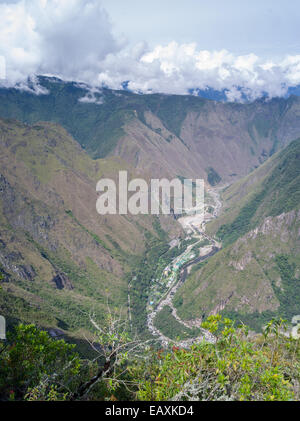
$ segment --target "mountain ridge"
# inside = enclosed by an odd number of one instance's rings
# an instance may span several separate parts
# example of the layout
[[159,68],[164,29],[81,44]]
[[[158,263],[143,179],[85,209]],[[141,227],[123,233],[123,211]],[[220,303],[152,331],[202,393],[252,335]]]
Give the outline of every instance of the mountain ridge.
[[[146,165],[151,173],[155,166],[160,167],[159,175],[207,178],[210,167],[216,172],[224,182],[232,182],[239,177],[244,176],[264,162],[269,156],[289,143],[300,135],[300,99],[294,96],[287,99],[279,98],[268,101],[264,99],[248,104],[222,103],[193,96],[169,95],[157,94],[139,95],[124,91],[114,91],[107,89],[95,92],[88,92],[85,86],[49,78],[40,78],[41,84],[49,91],[47,95],[37,95],[12,89],[0,89],[0,116],[8,118],[14,118],[29,124],[35,124],[39,121],[48,121],[61,124],[81,145],[94,159],[109,156],[119,156],[138,169],[144,169]],[[84,98],[88,98],[87,102],[82,102]]]

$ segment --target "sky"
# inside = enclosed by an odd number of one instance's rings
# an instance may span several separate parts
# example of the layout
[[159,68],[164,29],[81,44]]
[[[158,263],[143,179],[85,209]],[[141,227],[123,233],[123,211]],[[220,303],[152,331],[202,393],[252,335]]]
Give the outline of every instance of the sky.
[[228,99],[239,101],[244,93],[252,100],[266,93],[270,97],[285,95],[288,87],[300,85],[300,0],[180,0],[64,0],[0,0],[0,83],[5,86],[17,86],[22,89],[29,89],[26,79],[31,78],[36,94],[46,93],[34,81],[37,74],[55,75],[64,79],[88,83],[93,87],[106,86],[118,90],[126,81],[130,90],[146,93],[158,92],[183,94],[208,87],[219,90],[226,89]]
[[169,0],[154,0],[150,1],[136,0],[102,0],[103,5],[109,13],[118,31],[126,35],[133,44],[142,40],[147,41],[153,46],[161,43],[165,44],[175,40],[179,43],[187,43],[196,42],[200,49],[216,50],[226,49],[239,54],[255,53],[265,56],[273,57],[288,53],[298,53],[300,48],[300,29],[299,25],[300,11],[299,0]]

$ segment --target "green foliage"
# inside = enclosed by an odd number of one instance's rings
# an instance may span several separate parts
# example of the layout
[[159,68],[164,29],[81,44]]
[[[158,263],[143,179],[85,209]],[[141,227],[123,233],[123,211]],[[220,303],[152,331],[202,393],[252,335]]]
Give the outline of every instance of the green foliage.
[[191,276],[195,273],[197,272],[207,264],[207,263],[205,260],[204,262],[200,262],[192,266],[192,268],[190,272],[190,276]]
[[192,400],[280,401],[299,400],[300,342],[284,335],[285,321],[281,319],[273,319],[266,324],[263,334],[252,337],[245,325],[236,326],[232,320],[219,316],[211,316],[201,325],[215,336],[215,343],[202,342],[194,345],[189,349],[182,349],[177,346],[164,350],[154,350],[145,343],[130,338],[127,332],[126,323],[109,312],[106,327],[91,320],[97,332],[95,338],[101,345],[98,357],[98,363],[80,360],[73,350],[73,346],[50,338],[46,332],[40,331],[33,325],[19,325],[9,336],[8,346],[0,346],[0,400],[7,400],[115,400],[145,400],[149,401]]
[[131,298],[133,323],[139,334],[144,332],[147,325],[146,320],[147,320],[146,305],[148,297],[150,283],[159,271],[162,263],[162,258],[170,248],[167,243],[154,237],[148,232],[146,236],[148,237],[145,256],[137,258],[134,269],[128,276],[128,281],[131,282]]
[[235,220],[231,223],[226,225],[222,225],[218,231],[217,236],[223,241],[225,246],[234,242],[240,237],[250,231],[253,226],[252,219],[266,194],[264,189],[263,191],[259,193],[249,202],[242,208]]
[[281,278],[281,287],[277,287],[275,283],[273,282],[272,286],[280,303],[280,307],[277,312],[280,315],[290,320],[295,315],[300,314],[300,284],[299,279],[295,279],[295,272],[296,266],[294,262],[290,262],[289,256],[281,255],[277,255],[275,259]]
[[299,393],[296,386],[299,378],[299,363],[300,351],[299,342],[285,337],[279,331],[285,326],[282,320],[270,322],[264,334],[251,339],[246,326],[242,325],[235,329],[233,321],[219,316],[210,316],[202,327],[211,331],[217,338],[216,344],[210,344],[205,342],[193,346],[188,350],[175,347],[171,351],[159,351],[155,359],[149,359],[142,367],[138,366],[132,371],[140,380],[138,399],[155,401],[168,400],[241,400],[286,401],[299,399]]
[[161,241],[166,241],[168,237],[166,232],[162,229],[159,218],[157,217],[155,217],[153,223],[153,227],[158,236]]
[[279,269],[282,280],[288,282],[294,277],[295,273],[295,264],[290,264],[289,261],[289,257],[284,255],[277,255],[275,259],[276,262]]
[[276,266],[281,279],[281,283],[279,287],[273,280],[272,285],[273,289],[279,301],[280,305],[276,312],[272,311],[257,312],[246,314],[241,314],[240,312],[223,310],[222,315],[247,324],[249,327],[257,332],[261,332],[262,328],[268,321],[276,316],[285,318],[291,320],[293,316],[300,314],[300,282],[295,276],[295,272],[296,266],[289,256],[285,255],[277,255],[274,260],[275,260]]
[[216,186],[222,179],[220,175],[216,172],[214,168],[210,167],[206,169],[207,174],[207,178],[210,185],[212,186]]
[[178,322],[172,314],[172,310],[169,306],[165,306],[157,315],[154,321],[154,325],[167,337],[173,340],[181,340],[193,338],[200,334],[200,330],[196,328],[188,328]]
[[221,226],[216,235],[227,245],[232,243],[258,225],[265,216],[276,216],[299,207],[300,203],[300,139],[293,142],[277,156],[276,164],[267,177],[259,192],[255,193],[246,203],[242,208],[234,221],[229,224]]
[[151,111],[159,117],[164,124],[166,128],[173,132],[176,136],[180,138],[181,134],[181,127],[183,122],[186,117],[188,108],[192,109],[194,111],[201,111],[203,106],[205,102],[203,99],[190,96],[186,96],[174,95],[170,96],[158,94],[148,95],[145,99],[147,106]]
[[[74,377],[79,373],[80,363],[78,356],[73,351],[75,345],[68,345],[62,340],[55,341],[51,339],[47,332],[38,330],[34,325],[25,325],[21,324],[12,331],[8,333],[8,347],[1,350],[0,357],[0,395],[1,399],[23,399],[35,387],[47,377],[52,379],[52,383],[47,385],[47,393],[53,394],[54,392],[62,397],[67,393],[67,389],[71,386]],[[59,393],[57,390],[58,384],[63,382],[65,386]]]
[[[0,113],[2,117],[13,118],[17,119],[26,123],[32,124],[42,121],[49,121],[60,124],[94,157],[105,157],[116,145],[118,140],[124,133],[122,127],[129,119],[133,117],[133,114],[117,96],[108,93],[105,97],[105,104],[87,103],[80,102],[79,100],[86,95],[86,91],[73,83],[63,83],[58,80],[43,78],[39,78],[42,85],[48,89],[50,95],[32,95],[25,92],[21,93],[14,90],[1,90],[1,94]],[[97,100],[101,100],[101,95],[96,94]]]
[[0,302],[1,314],[5,316],[7,321],[8,326],[14,325],[22,321],[30,322],[38,310],[39,316],[39,324],[46,326],[55,326],[57,320],[51,312],[46,312],[47,309],[43,310],[34,305],[33,303],[28,301],[23,298],[15,296],[4,289],[0,289]]
[[[78,100],[86,96],[87,91],[74,83],[65,83],[55,78],[39,77],[40,83],[49,91],[49,95],[33,95],[26,92],[21,92],[13,89],[9,90],[1,89],[0,114],[3,118],[12,118],[26,123],[33,124],[43,121],[50,121],[62,125],[80,144],[93,158],[103,158],[113,151],[119,140],[124,134],[123,126],[136,116],[146,125],[144,113],[150,110],[160,118],[165,126],[173,133],[180,137],[181,126],[187,114],[187,108],[196,111],[200,111],[205,103],[203,99],[190,96],[170,96],[158,94],[150,95],[138,95],[125,91],[115,92],[108,89],[103,89],[101,94],[95,93],[96,103],[85,103]],[[165,140],[170,143],[173,135]]]
[[237,325],[240,323],[247,324],[253,331],[258,332],[262,332],[263,326],[271,319],[275,317],[275,313],[271,311],[267,311],[261,312],[256,311],[252,313],[243,314],[240,312],[227,310],[221,312],[223,317],[233,319]]

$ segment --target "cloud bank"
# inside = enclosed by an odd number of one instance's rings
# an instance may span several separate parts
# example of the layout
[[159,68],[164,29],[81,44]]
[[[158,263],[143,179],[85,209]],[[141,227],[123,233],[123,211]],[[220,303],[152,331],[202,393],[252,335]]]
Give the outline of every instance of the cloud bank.
[[[144,42],[131,47],[115,36],[110,19],[98,0],[22,0],[14,4],[0,3],[0,63],[5,59],[6,69],[6,79],[0,81],[5,86],[18,86],[23,89],[34,90],[37,94],[47,93],[35,83],[35,75],[41,74],[54,75],[64,79],[87,83],[93,87],[106,86],[115,89],[122,89],[125,81],[129,90],[142,93],[159,92],[170,94],[184,94],[208,87],[218,90],[226,90],[227,99],[240,102],[244,94],[251,100],[266,94],[270,97],[286,95],[288,87],[297,86],[300,82],[300,55],[288,56],[278,61],[265,61],[252,53],[245,55],[235,55],[226,50],[214,51],[199,50],[196,43],[179,44],[174,41],[166,45],[158,45],[152,49]],[[93,101],[93,92],[82,100]],[[31,77],[31,83],[26,82]]]
[[8,83],[13,84],[24,80],[28,75],[44,73],[57,74],[65,78],[78,79],[94,81],[101,62],[108,53],[116,53],[123,46],[112,34],[112,27],[108,16],[98,0],[23,0],[13,4],[0,4],[0,54],[6,58],[6,70]]

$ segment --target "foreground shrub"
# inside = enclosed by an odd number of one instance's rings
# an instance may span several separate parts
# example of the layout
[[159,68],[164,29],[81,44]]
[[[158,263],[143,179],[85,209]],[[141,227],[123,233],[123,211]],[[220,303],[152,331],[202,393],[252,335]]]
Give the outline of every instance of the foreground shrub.
[[246,326],[234,327],[234,321],[227,319],[223,319],[219,316],[212,316],[202,325],[217,337],[217,344],[201,343],[193,346],[188,350],[173,347],[172,351],[161,351],[156,354],[156,358],[145,362],[143,367],[132,369],[132,373],[141,378],[143,372],[145,380],[140,381],[137,397],[142,400],[248,400],[278,401],[299,400],[299,362],[300,352],[299,341],[285,336],[284,331],[285,326],[283,320],[272,320],[267,326],[263,335],[250,335]]

